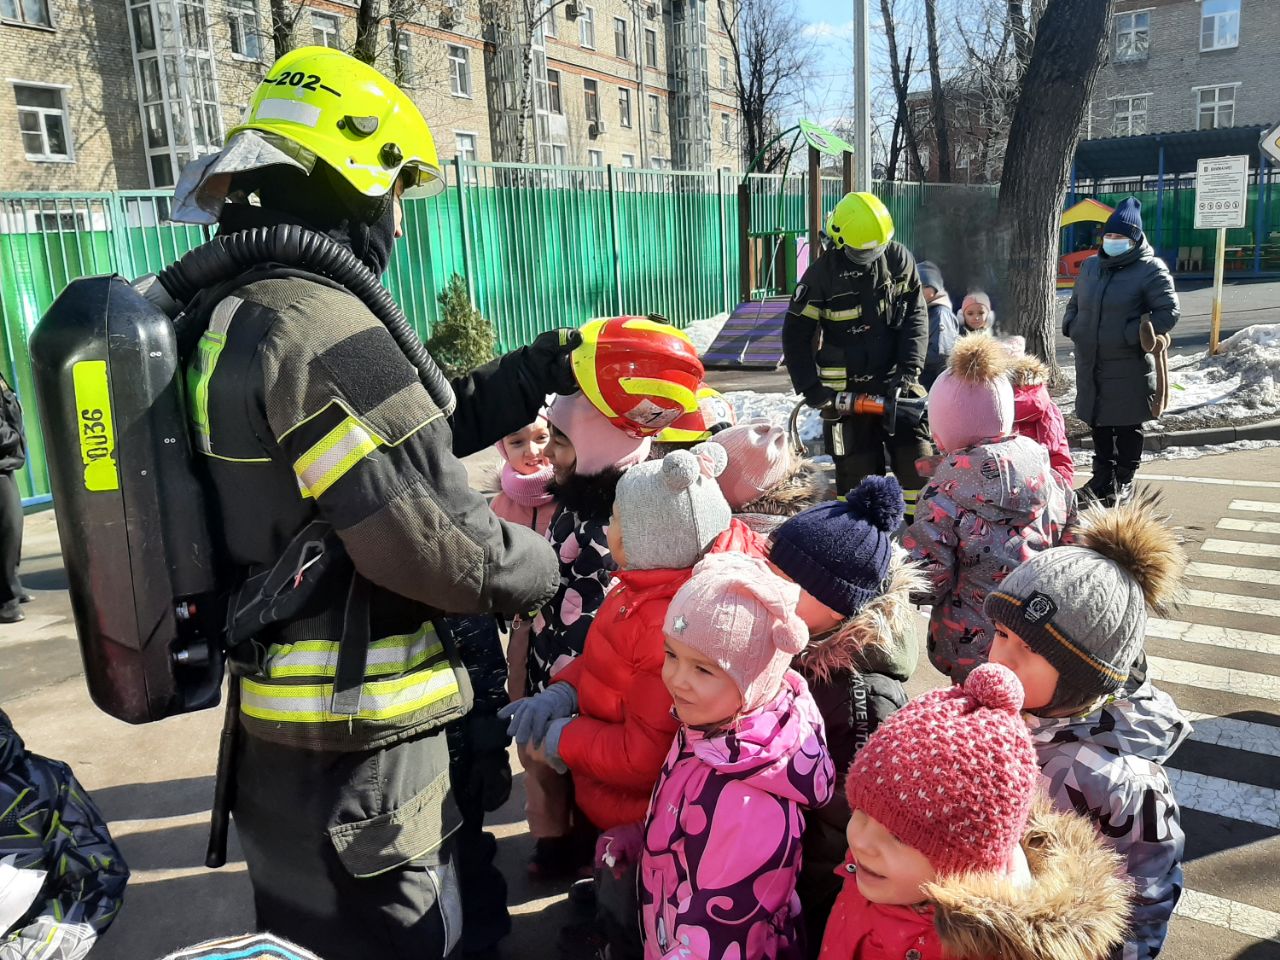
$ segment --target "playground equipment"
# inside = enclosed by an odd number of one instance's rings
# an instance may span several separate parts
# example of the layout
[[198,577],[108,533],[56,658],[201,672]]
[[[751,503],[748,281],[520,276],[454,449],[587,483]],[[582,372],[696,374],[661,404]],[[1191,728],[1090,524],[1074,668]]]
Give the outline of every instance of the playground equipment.
[[[1094,199],[1085,199],[1071,207],[1063,213],[1060,223],[1060,228],[1066,228],[1079,223],[1105,223],[1114,209]],[[1067,253],[1059,258],[1057,280],[1056,285],[1058,289],[1069,289],[1073,288],[1083,262],[1096,254],[1096,249],[1091,245],[1088,249]]]
[[[843,193],[851,192],[853,179],[852,146],[838,136],[809,121],[804,120],[778,134],[763,147],[746,170],[738,188],[739,290],[740,302],[702,360],[710,368],[776,368],[782,360],[781,329],[787,305],[804,268],[822,253],[822,195],[821,156],[842,158]],[[757,229],[753,225],[753,209],[750,178],[769,150],[788,137],[792,137],[777,189],[777,224],[783,223],[788,170],[802,140],[807,148],[808,170],[806,198],[807,231],[779,226]]]

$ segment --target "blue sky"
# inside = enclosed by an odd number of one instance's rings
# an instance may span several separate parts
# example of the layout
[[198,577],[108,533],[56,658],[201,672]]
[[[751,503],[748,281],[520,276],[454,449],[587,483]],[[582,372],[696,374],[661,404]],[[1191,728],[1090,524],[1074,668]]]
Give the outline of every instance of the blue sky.
[[[796,114],[821,123],[830,124],[850,114],[853,101],[853,84],[852,65],[853,7],[852,0],[793,0],[797,14],[806,25],[806,33],[815,45],[815,60]],[[874,90],[878,82],[887,78],[887,56],[879,37],[879,2],[871,0],[871,15],[873,72],[872,85]]]

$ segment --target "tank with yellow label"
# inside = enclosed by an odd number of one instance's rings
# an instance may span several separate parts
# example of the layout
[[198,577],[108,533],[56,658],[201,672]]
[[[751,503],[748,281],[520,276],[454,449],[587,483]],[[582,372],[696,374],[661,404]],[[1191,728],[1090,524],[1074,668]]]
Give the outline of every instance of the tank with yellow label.
[[37,325],[30,346],[58,528],[90,696],[103,711],[135,724],[218,704],[223,661],[218,635],[216,592],[219,579],[203,489],[194,471],[182,393],[181,368],[172,320],[117,276],[77,279],[64,290]]

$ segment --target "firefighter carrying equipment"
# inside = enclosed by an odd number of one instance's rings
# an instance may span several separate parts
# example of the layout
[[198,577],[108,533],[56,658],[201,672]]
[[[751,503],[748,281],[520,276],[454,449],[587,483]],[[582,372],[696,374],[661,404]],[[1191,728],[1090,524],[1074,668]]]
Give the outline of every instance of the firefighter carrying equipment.
[[852,415],[880,417],[886,435],[893,437],[901,427],[905,432],[915,429],[925,417],[927,405],[927,396],[915,397],[902,397],[900,387],[894,387],[882,395],[848,392],[837,393],[831,407],[836,419]]
[[618,428],[637,438],[658,434],[684,415],[698,411],[698,388],[703,383],[704,369],[696,348],[688,336],[657,315],[602,318],[589,321],[581,330],[582,344],[572,352],[572,366],[577,383],[590,402]]

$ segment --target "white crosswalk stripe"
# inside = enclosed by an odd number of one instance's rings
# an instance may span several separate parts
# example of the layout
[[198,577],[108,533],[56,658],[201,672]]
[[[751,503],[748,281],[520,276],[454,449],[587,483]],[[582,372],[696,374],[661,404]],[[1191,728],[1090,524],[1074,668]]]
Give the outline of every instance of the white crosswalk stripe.
[[1233,650],[1280,655],[1280,635],[1265,634],[1251,631],[1194,623],[1153,618],[1148,621],[1148,636],[1162,639],[1175,640]]
[[1280,522],[1244,520],[1230,517],[1224,517],[1217,524],[1218,529],[1267,534],[1280,535]]
[[1251,557],[1280,559],[1280,544],[1260,543],[1209,538],[1205,540],[1200,549],[1205,551]]
[[1254,937],[1259,940],[1280,943],[1280,913],[1225,899],[1198,891],[1188,889],[1183,892],[1175,911],[1176,915],[1210,924]]
[[1159,657],[1147,657],[1152,679],[1236,695],[1280,701],[1280,677],[1209,665],[1175,660]]
[[1280,503],[1261,501],[1237,499],[1230,502],[1228,510],[1238,512],[1267,513],[1280,514]]
[[1236,820],[1245,820],[1280,830],[1280,794],[1274,789],[1207,776],[1199,773],[1169,767],[1167,771],[1179,804],[1183,807],[1197,810]]
[[1185,711],[1194,727],[1190,740],[1269,756],[1280,756],[1280,727],[1273,726],[1189,711]]
[[1185,589],[1179,597],[1179,606],[1193,606],[1251,616],[1280,617],[1280,600],[1274,600],[1270,598],[1213,592],[1194,589]]
[[1143,482],[1172,482],[1227,486],[1253,487],[1280,490],[1280,481],[1250,480],[1244,480],[1210,477],[1179,476],[1160,474],[1150,474],[1143,471],[1138,478]]
[[1192,576],[1227,580],[1236,582],[1270,586],[1280,586],[1280,571],[1260,569],[1213,563],[1193,562],[1187,566],[1187,575]]

